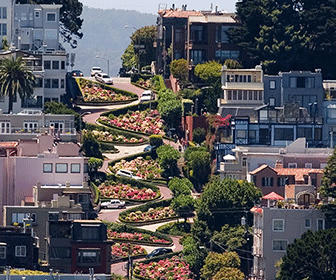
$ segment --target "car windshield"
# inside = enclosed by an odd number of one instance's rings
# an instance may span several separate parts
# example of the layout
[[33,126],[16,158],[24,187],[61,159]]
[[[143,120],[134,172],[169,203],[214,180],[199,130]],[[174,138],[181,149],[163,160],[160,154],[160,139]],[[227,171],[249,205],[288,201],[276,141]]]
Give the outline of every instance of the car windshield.
[[143,93],[142,96],[150,96],[152,94],[148,93]]
[[103,75],[103,78],[108,78],[106,79],[111,78],[107,75]]
[[93,67],[92,70],[98,71],[102,70],[98,67]]

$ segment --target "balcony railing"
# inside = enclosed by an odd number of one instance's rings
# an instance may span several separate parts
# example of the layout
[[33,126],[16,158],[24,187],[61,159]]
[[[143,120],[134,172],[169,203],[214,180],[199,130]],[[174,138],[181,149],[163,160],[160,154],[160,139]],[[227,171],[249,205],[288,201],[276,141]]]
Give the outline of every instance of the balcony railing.
[[76,129],[72,128],[59,129],[41,128],[28,129],[24,128],[13,128],[13,127],[6,131],[7,132],[0,131],[0,134],[4,135],[15,134],[28,134],[26,135],[35,134],[44,134],[46,133],[51,134],[55,136],[60,135],[76,135]]

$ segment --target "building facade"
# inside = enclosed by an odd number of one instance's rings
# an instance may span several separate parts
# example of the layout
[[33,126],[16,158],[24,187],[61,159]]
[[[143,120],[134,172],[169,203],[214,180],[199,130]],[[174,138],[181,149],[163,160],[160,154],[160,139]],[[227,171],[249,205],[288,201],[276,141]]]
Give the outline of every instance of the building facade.
[[325,229],[325,217],[322,211],[313,208],[307,209],[291,209],[279,208],[255,207],[250,210],[254,214],[253,235],[253,254],[254,258],[253,263],[252,279],[272,280],[276,280],[276,264],[286,253],[287,246],[292,243],[293,243],[296,238],[300,238],[302,234],[309,230],[314,231]]
[[13,0],[2,0],[0,6],[0,46],[2,49],[2,41],[4,37],[7,41],[9,46],[12,36],[12,16],[13,18],[12,10]]

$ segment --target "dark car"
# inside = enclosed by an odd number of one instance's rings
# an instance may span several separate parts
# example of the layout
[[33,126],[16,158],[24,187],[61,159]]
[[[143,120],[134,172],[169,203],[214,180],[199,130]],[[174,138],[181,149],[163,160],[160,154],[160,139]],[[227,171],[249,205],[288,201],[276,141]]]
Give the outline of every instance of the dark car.
[[158,248],[154,250],[145,257],[148,258],[152,258],[158,256],[163,255],[174,252],[171,250],[173,249],[165,248]]
[[71,72],[71,76],[74,77],[83,77],[83,72],[79,70],[74,70]]
[[150,152],[156,148],[157,147],[149,145],[144,148],[144,152]]

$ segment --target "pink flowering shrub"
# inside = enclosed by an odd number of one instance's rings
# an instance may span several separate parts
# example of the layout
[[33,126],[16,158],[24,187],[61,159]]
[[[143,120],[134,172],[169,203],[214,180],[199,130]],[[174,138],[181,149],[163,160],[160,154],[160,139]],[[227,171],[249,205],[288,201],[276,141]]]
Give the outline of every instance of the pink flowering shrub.
[[155,243],[170,244],[170,241],[153,236],[149,234],[144,233],[140,233],[134,232],[136,233],[119,232],[113,231],[109,229],[107,231],[108,239],[111,240],[116,240],[133,241]]
[[123,135],[117,134],[111,134],[110,132],[106,131],[92,130],[91,132],[98,141],[109,142],[128,143],[139,143],[139,144],[144,142],[144,138],[127,137]]
[[115,244],[111,246],[111,250],[112,258],[123,258],[127,257],[130,252],[130,255],[134,257],[135,256],[143,255],[147,254],[146,250],[142,247],[140,245],[136,245],[128,243],[115,243]]
[[122,160],[116,163],[115,163],[113,167],[111,167],[111,171],[116,173],[120,169],[132,171],[134,175],[141,177],[142,179],[146,179],[150,180],[155,179],[160,179],[161,177],[161,171],[159,163],[157,161],[150,159],[145,159],[142,157],[138,157],[135,159],[130,161]]
[[124,199],[138,201],[145,201],[152,200],[159,197],[158,193],[149,188],[139,188],[133,187],[129,184],[115,183],[112,183],[106,182],[99,186],[99,190],[102,197],[107,198],[119,199],[123,200]]
[[164,135],[164,129],[163,121],[160,116],[158,110],[152,110],[148,109],[144,111],[138,111],[130,112],[126,114],[118,116],[113,116],[110,118],[103,116],[99,119],[108,125],[133,131],[140,132],[152,135],[153,134],[160,135]]
[[146,211],[145,212],[139,211],[131,212],[124,217],[125,221],[128,222],[141,222],[154,221],[158,221],[164,219],[173,218],[177,216],[176,212],[169,206],[165,206],[167,207],[150,208]]
[[139,262],[135,264],[134,268],[134,272],[135,276],[139,276],[145,279],[166,280],[192,280],[191,272],[188,264],[179,257],[175,255],[174,257],[161,260],[157,262],[151,262],[147,264]]

